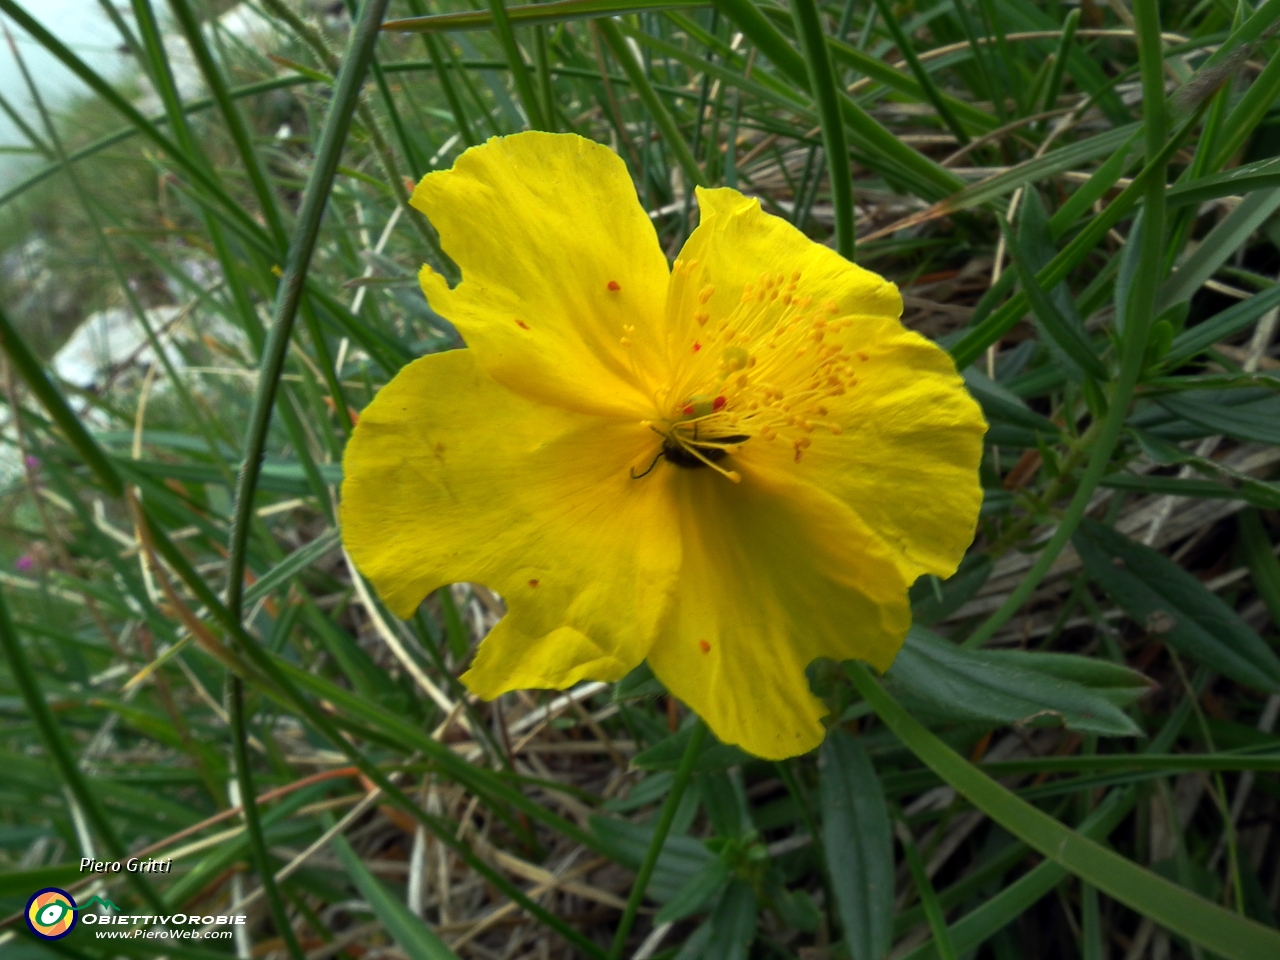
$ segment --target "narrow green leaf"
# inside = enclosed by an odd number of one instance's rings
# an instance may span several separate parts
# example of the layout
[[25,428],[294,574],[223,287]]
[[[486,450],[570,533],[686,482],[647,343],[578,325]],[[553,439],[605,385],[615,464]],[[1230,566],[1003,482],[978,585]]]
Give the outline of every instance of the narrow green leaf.
[[[1018,878],[949,927],[952,942],[959,955],[975,949],[1026,911],[1068,877],[1068,871],[1056,861],[1046,860]],[[1115,829],[1133,806],[1133,791],[1116,791],[1109,795],[1079,828],[1080,835],[1096,840],[1102,840]],[[931,941],[909,952],[902,960],[941,960],[935,946]]]
[[1280,509],[1280,487],[1261,481],[1237,485],[1204,479],[1143,475],[1120,473],[1105,477],[1101,485],[1110,488],[1145,493],[1197,498],[1242,500],[1264,509]]
[[910,593],[914,623],[926,627],[943,620],[973,597],[990,576],[993,565],[989,555],[975,553],[965,557],[956,573],[948,579],[940,583],[936,592],[930,575],[922,576],[912,587]]
[[894,864],[892,830],[880,781],[861,743],[838,727],[829,730],[820,751],[821,777],[822,845],[830,874],[836,910],[852,960],[881,960],[890,945],[894,891]]
[[1032,263],[1032,256],[1022,237],[1014,235],[1001,217],[1001,227],[1013,251],[1013,262],[1024,292],[1041,328],[1058,347],[1088,375],[1100,382],[1107,380],[1107,372],[1080,323],[1074,323],[1065,316],[1037,281]]
[[596,25],[617,60],[674,154],[690,186],[708,184],[694,156],[670,113],[657,95],[639,63],[612,21],[602,19]]
[[1167,203],[1171,208],[1199,204],[1226,196],[1244,196],[1253,192],[1280,186],[1280,156],[1242,165],[1223,172],[1175,184],[1168,190]]
[[957,960],[956,950],[945,918],[945,914],[920,854],[914,837],[905,823],[901,823],[898,835],[919,898],[933,937],[933,942],[941,960]]
[[[559,23],[585,19],[598,19],[668,9],[687,9],[711,5],[699,0],[589,0],[554,0],[547,3],[513,7],[506,10],[506,16],[512,26]],[[427,33],[454,31],[479,31],[493,29],[492,12],[475,11],[431,15],[387,21],[381,28],[387,31]]]
[[[898,139],[843,92],[840,97],[840,108],[846,124],[859,142],[857,146],[873,163],[882,159],[884,168],[900,177],[906,174],[918,181],[922,195],[935,199],[955,192],[963,187],[963,182],[953,174]],[[797,85],[808,90],[808,68],[803,58],[751,0],[716,0],[716,5],[773,64]]]
[[1173,305],[1189,299],[1209,279],[1247,242],[1249,238],[1280,206],[1280,187],[1272,187],[1249,195],[1209,233],[1190,256],[1168,279],[1160,290],[1157,307],[1160,312]]
[[1280,305],[1280,283],[1239,302],[1175,337],[1161,364],[1164,370],[1172,370],[1214,344],[1249,326],[1270,310]]
[[1086,519],[1077,531],[1074,542],[1089,574],[1132,619],[1173,647],[1213,669],[1252,688],[1280,692],[1280,659],[1233,610],[1181,567],[1159,553],[1094,520]]
[[1280,444],[1280,395],[1266,388],[1246,388],[1239,389],[1158,395],[1154,401],[1170,413],[1214,433],[1222,433],[1237,439],[1273,444]]

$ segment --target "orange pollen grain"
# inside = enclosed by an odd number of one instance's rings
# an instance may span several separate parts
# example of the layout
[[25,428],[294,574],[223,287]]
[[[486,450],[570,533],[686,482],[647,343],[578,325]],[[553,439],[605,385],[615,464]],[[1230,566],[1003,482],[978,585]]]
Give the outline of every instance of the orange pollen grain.
[[539,586],[539,580],[535,578],[528,581],[528,585],[532,588],[535,588]]
[[615,280],[609,280],[607,286],[609,291],[616,292],[620,291],[621,287],[619,283]]
[[515,322],[521,329],[530,330],[529,326],[521,319],[516,319]]
[[710,652],[711,646],[705,639],[700,639],[698,643],[700,650],[705,654]]

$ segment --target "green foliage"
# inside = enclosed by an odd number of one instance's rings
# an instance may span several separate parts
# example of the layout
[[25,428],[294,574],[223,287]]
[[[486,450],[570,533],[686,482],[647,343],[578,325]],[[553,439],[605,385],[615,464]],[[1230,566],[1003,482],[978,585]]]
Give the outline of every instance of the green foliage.
[[[959,0],[953,3],[565,0],[516,6],[367,0],[326,6],[271,0],[246,4],[267,30],[236,33],[226,3],[136,0],[113,18],[135,73],[107,79],[41,27],[22,0],[0,0],[21,51],[41,44],[91,91],[78,101],[47,102],[39,78],[3,102],[20,109],[27,167],[0,188],[0,337],[5,355],[0,558],[0,953],[6,956],[236,956],[238,945],[101,942],[79,932],[58,947],[27,938],[19,916],[28,895],[47,885],[89,891],[79,858],[173,857],[173,874],[111,874],[100,889],[127,912],[245,910],[254,954],[352,956],[384,946],[413,958],[576,955],[698,958],[1111,956],[1147,936],[1152,955],[1267,960],[1280,953],[1280,737],[1277,386],[1272,344],[1280,298],[1280,162],[1274,130],[1280,79],[1280,0],[1248,5],[1137,0],[1130,6]],[[529,127],[576,132],[611,144],[627,164],[665,250],[675,252],[693,227],[693,185],[736,185],[809,234],[900,283],[909,326],[947,346],[989,421],[982,516],[971,553],[950,579],[920,578],[911,595],[916,626],[882,681],[857,664],[814,663],[810,683],[831,708],[829,737],[817,754],[772,765],[704,735],[644,666],[614,685],[472,703],[457,679],[504,604],[481,584],[439,591],[406,623],[393,618],[345,560],[336,523],[342,451],[358,413],[406,361],[462,344],[415,288],[421,263],[458,279],[427,220],[406,204],[413,181],[483,139]],[[52,357],[90,315],[130,343],[74,383]]]

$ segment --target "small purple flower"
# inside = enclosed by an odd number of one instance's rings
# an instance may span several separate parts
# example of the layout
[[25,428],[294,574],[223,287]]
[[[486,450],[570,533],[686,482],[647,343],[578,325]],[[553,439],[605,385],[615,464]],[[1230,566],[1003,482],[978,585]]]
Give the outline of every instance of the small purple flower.
[[34,566],[34,558],[28,553],[24,553],[15,560],[14,567],[20,572],[29,572]]
[[28,470],[37,470],[41,466],[41,462],[39,458],[33,455],[27,455],[25,459],[25,464]]

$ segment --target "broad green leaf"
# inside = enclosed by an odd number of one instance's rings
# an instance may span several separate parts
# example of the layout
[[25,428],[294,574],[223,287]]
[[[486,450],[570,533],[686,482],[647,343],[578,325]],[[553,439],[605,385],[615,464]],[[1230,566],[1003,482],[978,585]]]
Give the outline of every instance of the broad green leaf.
[[677,921],[698,912],[724,888],[729,878],[728,866],[720,859],[715,858],[689,880],[671,897],[654,918],[654,926]]
[[330,841],[335,852],[365,901],[369,904],[389,935],[411,960],[456,960],[456,955],[423,920],[415,915],[372,874],[342,835],[338,834]]
[[[716,858],[700,841],[691,837],[678,835],[673,832],[667,836],[646,892],[660,903],[667,903]],[[596,815],[590,818],[591,831],[599,842],[598,846],[617,862],[634,870],[638,868],[643,860],[653,833],[653,824],[637,824],[614,818]]]
[[752,829],[748,803],[743,786],[740,771],[733,769],[709,771],[697,775],[697,784],[702,806],[718,837],[731,838],[741,837]]
[[820,750],[821,780],[822,841],[840,925],[852,960],[881,960],[890,945],[894,893],[893,844],[891,825],[880,782],[862,745],[844,730],[831,728]]
[[[951,721],[985,721],[1020,724],[1050,719],[1081,731],[1111,736],[1141,736],[1141,730],[1113,701],[1115,689],[1145,692],[1146,682],[1129,671],[1114,673],[1071,662],[1081,658],[1024,652],[968,650],[944,640],[918,626],[912,628],[885,680],[890,689],[911,703],[916,712]],[[1092,689],[1095,683],[1104,690]]]
[[1244,510],[1237,516],[1242,549],[1255,587],[1270,612],[1273,625],[1280,626],[1280,564],[1272,550],[1270,538],[1261,518],[1254,510]]
[[713,932],[710,922],[708,921],[700,925],[685,941],[673,958],[673,960],[700,960],[710,941]]
[[1142,673],[1119,664],[1093,657],[1070,654],[1009,649],[984,651],[992,663],[1061,679],[1077,684],[1121,707],[1128,707],[1152,691],[1156,685]]
[[1280,955],[1280,932],[1244,918],[1166,880],[1066,826],[1012,793],[961,757],[916,720],[887,694],[865,666],[852,662],[846,666],[855,685],[883,721],[917,757],[998,824],[1060,866],[1171,931],[1205,947],[1228,960],[1259,960]]
[[1221,433],[1239,439],[1271,444],[1280,444],[1280,395],[1264,388],[1245,388],[1241,389],[1158,395],[1154,401],[1170,413],[1214,433]]
[[710,936],[706,945],[699,954],[700,960],[746,960],[748,950],[755,937],[757,918],[757,907],[751,882],[741,879],[734,879],[728,886],[708,921]]
[[1000,421],[1032,431],[1041,433],[1048,438],[1056,440],[1061,431],[1052,421],[1031,410],[1022,399],[1000,384],[990,379],[983,373],[971,367],[962,371],[966,385],[982,407],[988,420]]
[[1280,659],[1235,612],[1194,577],[1166,557],[1096,521],[1086,518],[1072,539],[1090,575],[1133,620],[1172,647],[1215,670],[1252,688],[1272,692],[1280,691]]

